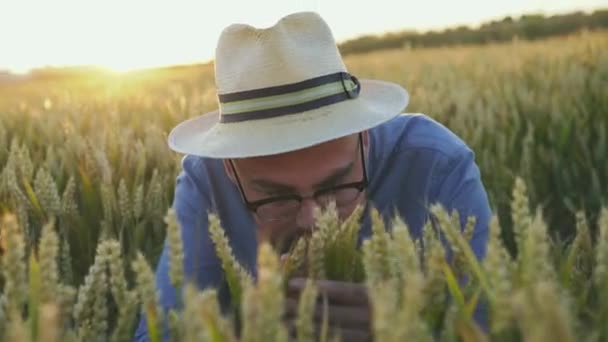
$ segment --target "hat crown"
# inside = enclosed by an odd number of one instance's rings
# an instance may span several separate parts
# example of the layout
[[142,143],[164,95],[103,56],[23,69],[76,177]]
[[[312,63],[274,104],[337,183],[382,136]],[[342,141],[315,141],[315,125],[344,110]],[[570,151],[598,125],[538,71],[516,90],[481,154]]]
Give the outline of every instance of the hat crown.
[[216,50],[215,72],[216,76],[216,86],[219,94],[224,94],[294,83],[321,76],[346,70],[331,30],[324,20],[315,12],[301,12],[284,17],[271,27],[265,28],[258,28],[244,24],[236,24],[229,26],[221,33]]
[[370,129],[397,116],[408,103],[409,97],[406,90],[397,84],[376,80],[359,80],[347,71],[329,27],[316,12],[302,12],[285,16],[269,28],[256,28],[249,25],[235,24],[227,27],[221,34],[216,48],[215,73],[218,106],[217,110],[181,123],[170,132],[168,140],[170,147],[178,152],[213,158],[243,158],[289,152]]

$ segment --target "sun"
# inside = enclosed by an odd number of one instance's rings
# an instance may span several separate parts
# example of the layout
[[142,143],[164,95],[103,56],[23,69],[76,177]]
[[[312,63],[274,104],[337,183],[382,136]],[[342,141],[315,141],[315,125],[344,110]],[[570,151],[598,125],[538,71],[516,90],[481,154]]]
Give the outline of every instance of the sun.
[[[35,12],[48,15],[36,15],[29,6],[17,1],[11,5],[7,21],[0,20],[0,70],[7,69],[14,73],[25,73],[33,69],[51,67],[55,68],[79,66],[94,66],[120,72],[174,65],[201,63],[212,58],[217,38],[224,24],[220,21],[201,20],[200,13],[194,2],[188,6],[176,6],[171,2],[154,2],[109,0],[102,2],[81,3],[77,1],[59,0],[50,4],[40,3]],[[10,26],[19,27],[24,23],[15,19],[21,17],[36,22],[37,29],[19,31],[19,34],[11,34]],[[0,5],[0,14],[4,6]]]

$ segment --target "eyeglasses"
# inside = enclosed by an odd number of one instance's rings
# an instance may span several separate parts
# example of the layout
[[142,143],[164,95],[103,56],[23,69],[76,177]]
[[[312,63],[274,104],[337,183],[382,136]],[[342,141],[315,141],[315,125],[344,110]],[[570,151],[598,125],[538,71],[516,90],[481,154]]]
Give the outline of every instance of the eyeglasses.
[[247,199],[236,170],[230,159],[230,163],[236,178],[239,190],[242,198],[249,210],[255,213],[261,219],[268,222],[272,222],[293,220],[296,217],[300,210],[302,200],[309,197],[315,199],[319,206],[324,207],[333,202],[339,208],[347,206],[353,203],[364,189],[368,186],[368,182],[361,132],[359,136],[358,148],[360,152],[363,173],[362,180],[320,189],[314,192],[312,196],[308,196],[304,197],[296,194],[272,197],[251,202]]

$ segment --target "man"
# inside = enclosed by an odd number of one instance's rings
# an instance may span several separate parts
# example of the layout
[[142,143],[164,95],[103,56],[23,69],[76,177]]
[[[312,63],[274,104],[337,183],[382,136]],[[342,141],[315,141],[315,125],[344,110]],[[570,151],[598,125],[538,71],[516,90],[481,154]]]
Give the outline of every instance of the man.
[[[427,209],[431,203],[440,203],[450,210],[458,209],[464,222],[469,214],[478,217],[471,244],[478,258],[484,257],[491,212],[473,153],[465,143],[443,126],[423,115],[400,114],[410,100],[407,91],[397,84],[375,80],[359,80],[346,70],[329,27],[316,13],[297,13],[282,18],[274,26],[262,29],[240,24],[230,26],[222,32],[216,49],[215,70],[219,107],[217,111],[185,121],[174,128],[169,137],[169,145],[174,150],[187,155],[183,160],[183,170],[177,178],[174,207],[182,230],[185,252],[185,271],[201,288],[211,286],[219,288],[223,304],[229,300],[222,269],[207,230],[207,214],[212,211],[218,214],[239,262],[254,274],[258,242],[263,239],[277,243],[314,230],[314,209],[332,199],[337,203],[341,217],[347,217],[358,204],[374,206],[386,219],[397,211],[408,225],[414,237],[418,237],[428,215]],[[169,282],[167,248],[166,244],[157,268],[157,280],[163,308],[175,307],[177,300]],[[342,306],[348,306],[350,301],[361,303],[365,293],[360,285],[326,282],[318,286],[330,296],[341,296]],[[370,325],[358,324],[361,329],[342,330],[346,340],[368,339]],[[141,341],[146,339],[145,318],[140,321],[136,339]],[[369,308],[360,307],[352,319],[369,319]],[[367,210],[360,238],[371,235]],[[330,315],[331,323],[343,320],[347,315]],[[293,280],[292,289],[301,288],[302,280]]]

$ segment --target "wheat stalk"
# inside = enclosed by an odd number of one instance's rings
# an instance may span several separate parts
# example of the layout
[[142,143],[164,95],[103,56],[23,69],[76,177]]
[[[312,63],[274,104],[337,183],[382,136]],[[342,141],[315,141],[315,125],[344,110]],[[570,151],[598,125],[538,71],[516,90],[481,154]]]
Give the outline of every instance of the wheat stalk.
[[252,277],[239,263],[234,256],[228,238],[224,233],[224,230],[221,226],[219,217],[214,214],[209,214],[208,219],[210,236],[215,246],[217,255],[221,261],[222,267],[225,273],[230,291],[232,303],[238,308],[238,306],[241,301],[241,295],[243,291],[243,287],[252,282]]
[[309,278],[306,282],[304,289],[300,297],[298,304],[296,326],[297,342],[311,342],[315,341],[315,329],[313,320],[315,307],[317,301],[318,290],[313,280]]
[[2,258],[3,267],[2,270],[5,283],[4,288],[4,311],[10,318],[21,317],[22,306],[26,298],[26,290],[25,249],[23,235],[18,226],[14,215],[9,214],[2,217],[2,222],[3,240],[5,241],[6,251]]
[[510,303],[513,287],[511,275],[514,271],[513,262],[503,243],[500,235],[501,231],[500,224],[497,216],[492,216],[489,226],[489,240],[487,250],[487,254],[483,262],[483,266],[488,276],[489,285],[493,290],[495,300],[491,308],[491,331],[496,334],[508,327],[513,314],[510,308]]
[[159,295],[155,285],[154,277],[153,273],[144,256],[139,252],[138,252],[135,259],[132,263],[132,267],[136,275],[137,284],[136,288],[139,300],[146,316],[150,338],[151,341],[159,342],[162,332],[162,328],[161,323],[164,319],[164,315],[160,307],[159,300]]
[[525,240],[527,232],[532,223],[529,203],[527,195],[527,188],[522,178],[516,177],[512,193],[511,212],[511,216],[513,223],[513,232],[519,252],[523,249],[524,240]]
[[170,208],[165,217],[165,222],[167,225],[167,234],[169,245],[169,275],[171,283],[175,288],[180,288],[184,280],[183,245],[180,226],[179,226],[174,209]]
[[243,326],[243,334],[242,341],[246,342],[281,341],[287,341],[288,337],[288,333],[286,328],[281,322],[284,312],[285,300],[283,290],[283,281],[280,273],[279,258],[274,251],[271,245],[267,242],[262,242],[259,247],[258,260],[258,278],[256,284],[248,283],[245,287],[243,297],[242,315],[244,319]]

